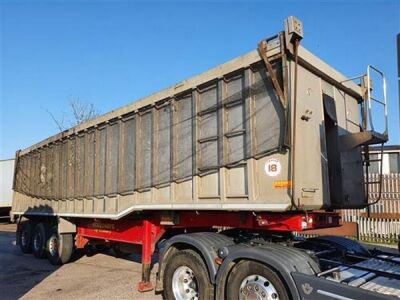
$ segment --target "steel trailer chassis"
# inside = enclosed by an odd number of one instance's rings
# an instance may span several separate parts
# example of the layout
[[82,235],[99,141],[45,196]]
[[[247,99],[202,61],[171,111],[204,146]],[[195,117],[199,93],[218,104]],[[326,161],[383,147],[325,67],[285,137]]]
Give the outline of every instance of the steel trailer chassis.
[[151,260],[152,254],[154,253],[156,244],[164,234],[171,234],[172,232],[215,231],[215,228],[233,228],[251,230],[259,230],[277,232],[284,232],[301,231],[305,229],[314,229],[326,227],[339,226],[339,217],[336,213],[316,212],[259,213],[245,212],[192,211],[166,212],[154,211],[149,213],[139,214],[135,220],[135,214],[129,219],[116,220],[96,219],[78,219],[77,224],[75,242],[76,248],[83,248],[91,239],[95,239],[132,244],[141,245],[142,249],[141,257],[142,259],[142,281],[138,283],[138,291],[143,292],[153,290],[155,286],[150,282]]
[[[294,299],[362,299],[392,299],[387,296],[373,291],[382,291],[382,278],[392,285],[400,284],[400,256],[378,251],[369,251],[358,243],[341,237],[324,237],[307,239],[297,238],[292,235],[293,231],[331,227],[340,227],[338,213],[300,211],[281,213],[228,212],[218,211],[153,211],[151,212],[139,212],[121,220],[72,218],[65,220],[74,224],[75,248],[81,248],[102,243],[117,244],[121,243],[141,246],[142,279],[137,286],[139,292],[151,291],[155,288],[157,292],[164,291],[163,281],[166,265],[175,254],[182,250],[189,250],[198,253],[206,267],[210,283],[215,287],[215,299],[226,299],[226,288],[227,280],[235,267],[244,261],[259,262],[277,273],[285,284],[288,293]],[[152,257],[157,251],[159,256],[159,263],[156,286],[150,281]],[[37,224],[48,222],[53,224],[56,219],[58,224],[64,218],[27,216]],[[394,294],[400,297],[400,290],[398,286]],[[359,288],[364,284],[369,284],[368,288]],[[378,280],[378,286],[372,279]],[[357,287],[353,282],[360,283]],[[377,261],[381,264],[376,267]]]

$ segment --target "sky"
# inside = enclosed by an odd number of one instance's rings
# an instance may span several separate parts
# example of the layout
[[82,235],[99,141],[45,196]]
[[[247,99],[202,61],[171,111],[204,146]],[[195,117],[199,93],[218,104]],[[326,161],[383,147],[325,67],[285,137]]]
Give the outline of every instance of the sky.
[[0,0],[0,159],[13,158],[16,150],[25,148],[58,132],[58,128],[49,115],[48,110],[58,119],[67,110],[70,99],[78,98],[82,101],[94,103],[100,112],[105,113],[255,49],[257,42],[263,38],[272,36],[283,29],[283,19],[293,14],[303,21],[304,33],[303,46],[347,76],[351,77],[364,73],[368,64],[376,66],[384,72],[387,78],[389,106],[389,144],[400,144],[399,105],[396,52],[396,36],[400,31],[400,1],[370,1],[366,0],[330,1],[163,1],[159,2],[115,1],[10,1]]

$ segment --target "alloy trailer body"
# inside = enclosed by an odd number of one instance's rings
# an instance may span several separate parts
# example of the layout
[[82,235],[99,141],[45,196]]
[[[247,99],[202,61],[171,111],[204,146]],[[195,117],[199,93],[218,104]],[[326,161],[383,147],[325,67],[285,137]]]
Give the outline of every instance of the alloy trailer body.
[[330,299],[386,298],[385,294],[399,296],[399,257],[390,254],[367,250],[355,242],[342,238],[329,237],[300,240],[293,237],[293,231],[339,226],[339,215],[333,211],[337,208],[362,208],[368,206],[368,182],[364,182],[364,171],[368,172],[369,159],[368,145],[387,142],[387,130],[376,132],[373,125],[373,100],[383,106],[386,113],[386,96],[380,100],[372,95],[370,72],[377,72],[382,78],[385,92],[384,74],[370,66],[365,76],[358,77],[360,85],[345,77],[299,45],[303,32],[301,22],[290,16],[285,23],[285,31],[259,43],[258,49],[169,88],[56,135],[17,153],[14,180],[13,219],[18,221],[17,240],[23,252],[32,252],[38,259],[47,256],[52,264],[68,263],[74,249],[112,247],[117,255],[127,255],[140,249],[142,258],[142,281],[137,285],[141,292],[155,289],[150,277],[153,253],[160,254],[156,290],[163,292],[166,299]]

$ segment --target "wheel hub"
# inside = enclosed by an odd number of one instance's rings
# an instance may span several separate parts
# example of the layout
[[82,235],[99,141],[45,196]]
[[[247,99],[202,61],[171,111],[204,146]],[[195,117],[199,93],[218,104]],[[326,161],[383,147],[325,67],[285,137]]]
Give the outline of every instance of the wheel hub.
[[27,242],[27,237],[28,233],[26,231],[22,231],[21,234],[21,244],[24,246],[26,246]]
[[35,235],[33,243],[34,247],[35,250],[39,250],[40,248],[42,238],[40,233],[39,233]]
[[173,274],[172,281],[172,287],[174,296],[176,300],[198,300],[199,298],[197,282],[196,278],[194,274],[193,270],[186,266],[182,266],[177,268]]
[[54,236],[52,236],[49,240],[49,252],[51,256],[53,256],[57,255],[58,251],[58,239]]
[[269,280],[262,276],[256,275],[250,275],[245,278],[242,282],[240,286],[239,295],[239,300],[279,300],[278,294],[275,288]]

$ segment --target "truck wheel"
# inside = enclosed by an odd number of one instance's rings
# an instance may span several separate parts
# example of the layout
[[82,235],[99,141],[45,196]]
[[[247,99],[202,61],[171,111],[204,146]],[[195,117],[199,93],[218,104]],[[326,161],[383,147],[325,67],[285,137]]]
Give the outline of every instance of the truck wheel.
[[50,231],[48,240],[47,241],[47,257],[51,264],[55,265],[59,265],[67,263],[71,258],[73,250],[74,241],[73,240],[73,235],[70,233],[59,234],[57,228],[58,227],[53,227]]
[[191,250],[181,250],[172,255],[165,266],[165,272],[163,277],[164,289],[164,295],[165,299],[186,300],[205,300],[214,299],[214,288],[210,281],[206,266],[199,254]]
[[265,299],[288,300],[289,296],[283,283],[277,274],[272,270],[263,264],[252,261],[242,261],[235,266],[228,278],[226,292],[227,299]]
[[45,225],[43,223],[39,223],[35,226],[32,238],[32,249],[33,253],[36,258],[44,258],[46,254],[46,248],[47,234]]
[[32,221],[27,221],[20,224],[19,223],[18,229],[16,235],[17,244],[18,244],[20,248],[23,253],[28,253],[32,252],[32,243],[33,225]]

